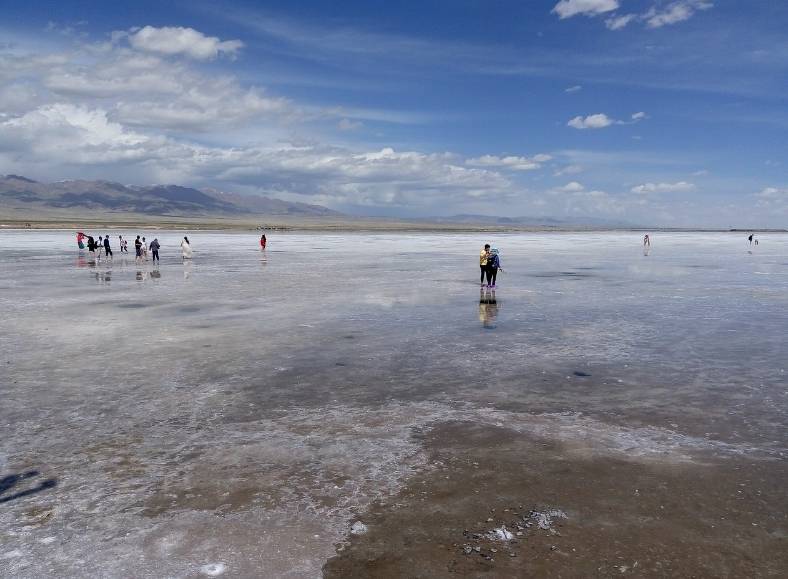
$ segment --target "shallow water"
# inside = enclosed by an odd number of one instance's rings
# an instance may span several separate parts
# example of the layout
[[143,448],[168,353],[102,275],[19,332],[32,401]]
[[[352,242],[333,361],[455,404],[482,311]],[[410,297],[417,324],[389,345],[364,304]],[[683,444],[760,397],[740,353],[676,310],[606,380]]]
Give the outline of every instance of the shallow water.
[[0,494],[0,557],[16,576],[190,577],[226,571],[230,575],[314,577],[367,505],[395,494],[413,472],[431,468],[416,433],[449,419],[506,425],[516,431],[566,442],[589,454],[619,455],[630,460],[713,461],[743,455],[766,461],[784,461],[788,444],[788,342],[783,338],[788,317],[788,235],[762,235],[760,246],[750,248],[743,234],[656,233],[645,256],[638,233],[495,234],[503,267],[495,293],[479,287],[477,257],[485,237],[469,235],[271,233],[267,251],[260,252],[256,234],[198,232],[190,236],[195,259],[181,261],[178,232],[153,232],[162,244],[160,267],[119,255],[94,263],[77,250],[72,231],[0,231],[0,299],[2,383],[0,477],[36,471]]

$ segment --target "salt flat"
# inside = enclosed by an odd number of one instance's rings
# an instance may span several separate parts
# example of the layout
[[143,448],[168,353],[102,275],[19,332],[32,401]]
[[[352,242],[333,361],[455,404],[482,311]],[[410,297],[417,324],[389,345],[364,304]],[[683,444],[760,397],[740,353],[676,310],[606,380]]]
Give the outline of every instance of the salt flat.
[[[532,573],[581,577],[594,568],[604,576],[636,561],[642,574],[770,575],[785,570],[788,502],[784,487],[788,443],[788,341],[788,235],[763,235],[755,248],[739,233],[669,233],[654,235],[646,256],[638,233],[465,234],[271,234],[264,253],[255,234],[201,232],[190,235],[195,259],[180,260],[179,231],[144,232],[162,243],[160,267],[118,253],[117,234],[133,240],[135,231],[110,231],[115,258],[94,263],[77,250],[72,231],[1,231],[0,240],[1,391],[0,429],[0,560],[11,577],[245,577],[414,576],[409,557],[418,549],[421,574]],[[463,530],[504,523],[500,510],[521,504],[567,510],[560,539],[529,529],[504,558],[465,555]],[[478,251],[485,241],[500,247],[503,269],[495,295],[478,287]],[[610,509],[619,510],[615,539],[591,545],[611,529]],[[358,519],[367,523],[368,535],[352,536],[349,527]],[[663,507],[670,496],[686,498],[669,513]]]

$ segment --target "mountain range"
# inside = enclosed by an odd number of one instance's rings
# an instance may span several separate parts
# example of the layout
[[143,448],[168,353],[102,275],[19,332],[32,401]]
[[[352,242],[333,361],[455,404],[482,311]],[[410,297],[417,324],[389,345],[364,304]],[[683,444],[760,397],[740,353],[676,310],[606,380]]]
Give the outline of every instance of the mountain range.
[[52,183],[43,183],[18,175],[0,176],[0,207],[5,210],[31,212],[43,216],[54,211],[64,212],[90,211],[104,213],[130,213],[163,216],[193,217],[214,216],[240,217],[253,215],[298,216],[308,217],[339,216],[343,214],[319,205],[285,201],[263,196],[238,194],[209,189],[203,190],[175,185],[132,186],[108,181],[71,180]]

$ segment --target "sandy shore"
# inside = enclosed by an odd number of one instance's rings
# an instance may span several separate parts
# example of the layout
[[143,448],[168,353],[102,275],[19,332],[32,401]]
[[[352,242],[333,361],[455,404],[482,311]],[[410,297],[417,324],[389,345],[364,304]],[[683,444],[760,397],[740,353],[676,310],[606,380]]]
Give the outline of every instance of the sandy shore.
[[[784,481],[788,476],[787,464],[745,459],[720,462],[709,456],[704,461],[680,462],[669,458],[640,460],[598,456],[579,457],[569,446],[549,439],[523,435],[503,426],[495,427],[465,422],[444,423],[422,436],[429,463],[441,466],[430,472],[413,477],[398,495],[370,509],[363,519],[369,532],[353,536],[346,547],[323,567],[325,578],[368,577],[386,578],[425,577],[781,577],[788,568],[788,538],[784,533],[786,513],[773,507],[785,503]],[[505,541],[494,530],[504,528],[514,536]],[[562,513],[542,521],[531,513]]]

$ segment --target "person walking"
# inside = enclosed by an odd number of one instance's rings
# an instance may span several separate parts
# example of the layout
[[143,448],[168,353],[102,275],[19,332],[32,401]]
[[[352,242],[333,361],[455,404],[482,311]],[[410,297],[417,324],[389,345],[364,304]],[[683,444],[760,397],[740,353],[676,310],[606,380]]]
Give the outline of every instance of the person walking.
[[182,259],[191,259],[193,254],[188,237],[185,235],[183,241],[181,242],[182,254]]
[[145,237],[142,237],[142,245],[141,249],[143,260],[146,261],[148,260],[148,245]]
[[140,260],[141,256],[142,256],[141,251],[142,243],[140,239],[140,236],[138,235],[134,243],[135,245],[135,261]]
[[267,242],[266,235],[264,234],[262,234],[260,241],[260,245],[262,250],[265,250]]
[[152,255],[152,259],[153,263],[160,262],[159,255],[159,251],[160,245],[156,237],[150,244],[150,248]]
[[645,234],[643,241],[644,248],[645,247],[650,247],[650,239],[648,234]]
[[484,286],[485,279],[485,275],[487,271],[487,265],[490,254],[490,244],[485,244],[483,248],[480,252],[479,259],[479,263],[481,275],[480,280],[480,285]]
[[108,235],[104,237],[104,245],[105,253],[106,257],[112,257],[113,253],[111,248],[110,245],[110,239]]
[[119,250],[121,254],[124,253],[125,241],[122,236],[123,235],[119,235]]

